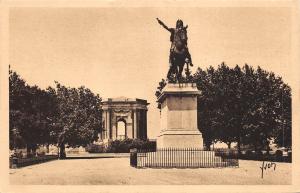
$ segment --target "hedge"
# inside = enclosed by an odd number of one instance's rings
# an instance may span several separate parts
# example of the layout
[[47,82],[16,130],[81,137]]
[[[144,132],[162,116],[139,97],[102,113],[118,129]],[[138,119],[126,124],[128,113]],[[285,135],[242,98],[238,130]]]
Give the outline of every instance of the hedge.
[[101,145],[91,144],[86,147],[86,151],[90,153],[129,153],[131,148],[132,149],[135,148],[139,149],[150,150],[155,150],[156,148],[156,142],[151,141],[147,140],[133,139],[126,139],[122,140],[116,140],[109,142],[107,147],[106,147],[103,145]]

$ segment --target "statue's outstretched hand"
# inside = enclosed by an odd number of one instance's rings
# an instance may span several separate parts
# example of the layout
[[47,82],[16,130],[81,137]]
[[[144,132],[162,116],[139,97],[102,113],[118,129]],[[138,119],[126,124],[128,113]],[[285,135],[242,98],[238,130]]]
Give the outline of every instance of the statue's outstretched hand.
[[159,24],[162,25],[163,25],[162,21],[157,18],[156,18]]

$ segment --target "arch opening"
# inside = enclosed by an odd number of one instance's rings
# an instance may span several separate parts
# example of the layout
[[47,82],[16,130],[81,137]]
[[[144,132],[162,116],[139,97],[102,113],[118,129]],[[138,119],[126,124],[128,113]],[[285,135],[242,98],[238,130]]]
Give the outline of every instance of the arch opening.
[[122,140],[126,138],[127,137],[126,134],[126,124],[125,120],[121,119],[119,121],[118,119],[117,126],[117,139]]

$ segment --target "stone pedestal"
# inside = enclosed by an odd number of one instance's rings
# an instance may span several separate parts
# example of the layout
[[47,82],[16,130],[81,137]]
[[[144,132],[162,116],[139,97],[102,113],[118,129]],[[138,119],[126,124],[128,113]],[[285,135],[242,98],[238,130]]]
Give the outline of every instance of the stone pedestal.
[[161,131],[157,139],[157,148],[203,148],[203,140],[202,135],[198,129],[197,118],[197,97],[200,93],[195,84],[187,83],[185,84],[167,84],[163,90],[161,95],[158,100],[161,104]]

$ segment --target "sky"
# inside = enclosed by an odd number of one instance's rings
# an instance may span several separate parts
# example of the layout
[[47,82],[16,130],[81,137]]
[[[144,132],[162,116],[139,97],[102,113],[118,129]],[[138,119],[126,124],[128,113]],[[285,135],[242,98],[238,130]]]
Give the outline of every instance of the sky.
[[183,19],[184,25],[188,25],[188,44],[194,65],[191,69],[194,73],[198,66],[204,69],[210,66],[216,67],[223,62],[230,66],[249,64],[255,67],[259,65],[265,70],[272,71],[287,83],[291,83],[295,77],[289,69],[291,61],[291,20],[290,9],[286,7],[204,7],[140,8],[53,8],[21,8],[10,8],[9,21],[9,61],[12,69],[16,71],[31,85],[35,84],[42,88],[55,85],[53,81],[57,81],[66,86],[77,87],[84,85],[103,98],[124,97],[146,99],[150,104],[148,108],[148,138],[155,139],[160,130],[159,125],[159,112],[157,108],[155,93],[159,81],[166,76],[168,69],[168,59],[170,44],[169,38],[170,34],[158,24],[155,18],[160,18],[168,27],[175,27],[176,19]]

